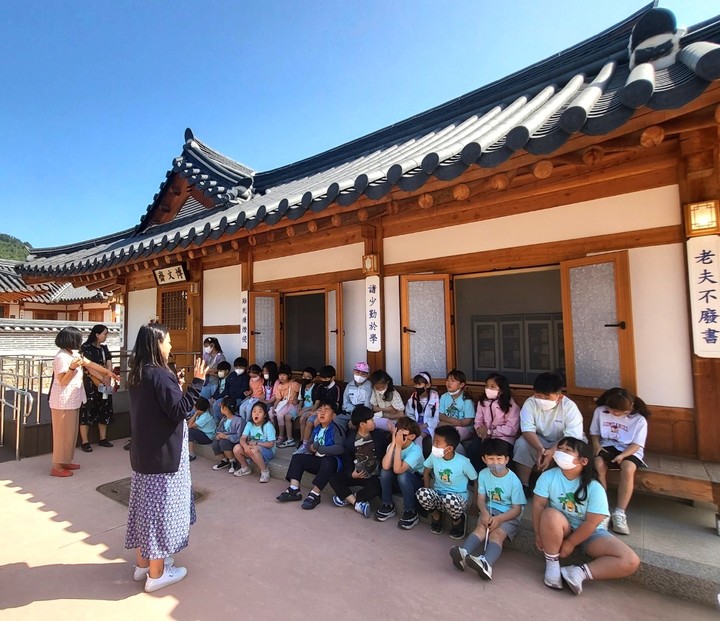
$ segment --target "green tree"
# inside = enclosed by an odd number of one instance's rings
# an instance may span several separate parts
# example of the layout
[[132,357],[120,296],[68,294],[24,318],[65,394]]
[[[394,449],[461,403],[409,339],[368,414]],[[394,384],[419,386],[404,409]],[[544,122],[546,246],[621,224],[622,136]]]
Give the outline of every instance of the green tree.
[[0,259],[4,259],[24,261],[28,257],[30,245],[10,235],[0,233]]

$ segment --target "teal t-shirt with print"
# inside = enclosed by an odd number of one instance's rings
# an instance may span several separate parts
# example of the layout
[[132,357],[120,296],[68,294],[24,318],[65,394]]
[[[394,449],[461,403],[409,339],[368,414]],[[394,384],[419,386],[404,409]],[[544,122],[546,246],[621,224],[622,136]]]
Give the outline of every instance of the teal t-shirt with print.
[[215,438],[215,434],[216,424],[214,419],[210,413],[206,411],[197,416],[195,420],[195,424],[197,428],[201,430],[208,438],[213,439]]
[[467,457],[456,453],[451,460],[447,460],[430,455],[424,462],[424,467],[432,469],[434,474],[434,489],[441,494],[455,493],[460,494],[463,498],[468,499],[468,481],[477,479],[478,474]]
[[487,509],[494,509],[500,513],[504,513],[513,507],[513,505],[525,505],[527,501],[520,480],[514,472],[508,470],[504,476],[500,477],[495,476],[488,467],[479,472],[478,481],[478,494],[484,496]]
[[[575,495],[580,485],[580,478],[572,480],[567,479],[560,468],[556,467],[543,473],[538,479],[534,489],[534,494],[548,499],[549,506],[562,512],[567,518],[573,530],[577,529],[584,521],[587,513],[591,513],[609,516],[609,507],[606,492],[597,480],[592,480],[588,486],[587,497],[583,502],[579,502],[575,499]],[[597,530],[604,530],[605,526],[599,525]]]
[[249,440],[264,442],[273,442],[271,449],[274,455],[276,449],[275,443],[276,439],[276,431],[272,423],[268,422],[261,426],[256,426],[251,419],[247,423],[243,431],[242,435],[247,436]]
[[413,442],[406,448],[401,450],[401,460],[407,463],[410,469],[410,471],[422,474],[424,458],[422,451],[419,445]]
[[455,399],[447,392],[440,396],[439,405],[439,413],[451,418],[460,420],[475,417],[475,409],[472,400],[466,398],[462,393]]

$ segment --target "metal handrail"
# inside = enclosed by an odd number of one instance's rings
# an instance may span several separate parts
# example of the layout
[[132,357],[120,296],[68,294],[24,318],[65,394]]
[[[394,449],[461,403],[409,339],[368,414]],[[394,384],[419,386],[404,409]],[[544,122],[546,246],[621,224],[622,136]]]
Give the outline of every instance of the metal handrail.
[[[21,422],[28,418],[32,410],[34,399],[30,392],[2,382],[0,382],[0,446],[3,446],[3,439],[5,415],[5,406],[13,407],[13,419],[16,423],[16,431],[15,444],[16,460],[20,461],[20,442]],[[19,402],[21,397],[24,397],[25,412],[20,417],[19,412]],[[7,388],[13,391],[13,402],[7,401],[6,394]]]

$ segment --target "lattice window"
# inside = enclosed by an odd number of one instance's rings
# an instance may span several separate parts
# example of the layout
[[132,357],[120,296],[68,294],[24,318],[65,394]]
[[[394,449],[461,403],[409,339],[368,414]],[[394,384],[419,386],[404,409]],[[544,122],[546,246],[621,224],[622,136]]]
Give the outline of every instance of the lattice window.
[[161,322],[166,325],[169,330],[187,330],[187,303],[188,297],[186,289],[173,291],[162,292],[161,303]]

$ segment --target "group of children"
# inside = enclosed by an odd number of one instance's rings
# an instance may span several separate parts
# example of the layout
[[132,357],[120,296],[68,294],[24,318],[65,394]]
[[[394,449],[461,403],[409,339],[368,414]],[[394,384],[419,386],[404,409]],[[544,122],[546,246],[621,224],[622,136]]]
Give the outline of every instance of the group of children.
[[[237,357],[233,365],[218,363],[218,383],[210,400],[199,398],[189,423],[192,456],[193,442],[210,444],[221,459],[212,469],[227,469],[238,477],[251,474],[251,463],[259,470],[261,483],[270,480],[268,464],[277,449],[295,447],[292,421],[299,419],[300,446],[293,453],[287,473],[288,487],[276,497],[279,502],[302,501],[302,509],[311,510],[320,505],[322,489],[331,485],[333,505],[350,508],[366,518],[371,517],[371,500],[381,498],[373,517],[383,523],[397,515],[392,494],[401,493],[404,507],[397,526],[408,531],[426,515],[432,534],[443,533],[442,513],[450,515],[450,537],[461,543],[449,549],[453,564],[461,571],[468,567],[489,580],[506,540],[512,540],[521,527],[520,518],[528,497],[533,497],[532,515],[536,544],[546,558],[545,585],[560,589],[564,582],[578,595],[585,580],[630,576],[640,564],[636,554],[607,530],[610,517],[615,533],[628,534],[625,512],[632,494],[634,472],[642,463],[649,414],[644,403],[624,389],[614,387],[598,398],[590,429],[591,444],[586,441],[578,407],[561,392],[562,379],[553,374],[540,374],[533,385],[533,393],[520,408],[512,398],[507,378],[494,372],[487,378],[483,397],[474,405],[463,372],[453,369],[446,377],[446,391],[440,397],[426,371],[414,376],[414,389],[406,404],[385,370],[371,372],[366,362],[355,364],[352,381],[341,391],[332,366],[305,369],[299,382],[292,379],[291,368],[268,361],[261,368]],[[611,515],[605,489],[607,469],[621,470],[617,506]],[[590,563],[561,567],[559,562],[578,548],[593,559]],[[476,529],[466,537],[467,513],[476,503],[479,517]],[[304,497],[299,485],[305,472],[314,475],[309,493]],[[530,476],[540,474],[531,490]]]

